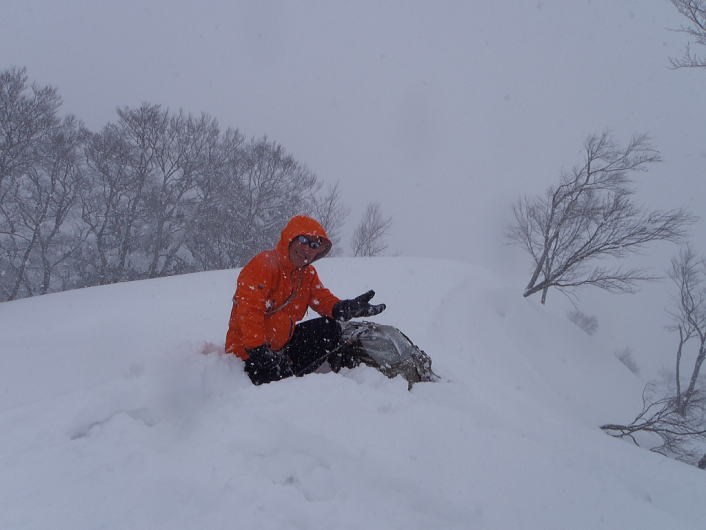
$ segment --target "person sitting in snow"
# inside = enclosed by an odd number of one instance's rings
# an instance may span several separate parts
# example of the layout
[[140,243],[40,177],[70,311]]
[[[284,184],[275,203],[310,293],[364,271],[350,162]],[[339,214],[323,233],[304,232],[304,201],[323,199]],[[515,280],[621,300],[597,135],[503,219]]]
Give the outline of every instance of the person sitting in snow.
[[[300,376],[314,371],[327,360],[335,372],[343,366],[354,367],[356,361],[336,350],[341,343],[341,322],[357,317],[378,315],[386,308],[385,304],[373,305],[369,303],[375,292],[371,290],[353,299],[341,300],[323,286],[312,263],[323,257],[331,250],[332,244],[320,223],[308,216],[294,216],[282,231],[280,240],[275,248],[258,254],[244,266],[238,277],[226,340],[225,352],[236,355],[245,361],[245,371],[256,386],[295,375]],[[305,315],[308,308],[313,308],[321,317],[297,324]]]

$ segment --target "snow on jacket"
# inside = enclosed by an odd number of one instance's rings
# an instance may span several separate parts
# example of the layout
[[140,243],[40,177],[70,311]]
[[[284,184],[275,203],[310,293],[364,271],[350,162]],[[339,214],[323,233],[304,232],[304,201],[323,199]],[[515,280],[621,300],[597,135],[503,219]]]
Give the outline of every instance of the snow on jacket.
[[234,354],[243,359],[249,358],[245,350],[266,344],[274,350],[282,349],[290,340],[296,323],[302,319],[309,307],[321,315],[331,318],[333,306],[340,300],[323,286],[314,267],[310,264],[300,268],[294,267],[289,258],[289,245],[298,235],[315,236],[323,239],[322,251],[315,259],[322,258],[331,249],[331,243],[323,227],[314,219],[304,216],[294,216],[282,231],[280,240],[274,249],[261,252],[245,265],[238,277],[226,340],[225,352]]

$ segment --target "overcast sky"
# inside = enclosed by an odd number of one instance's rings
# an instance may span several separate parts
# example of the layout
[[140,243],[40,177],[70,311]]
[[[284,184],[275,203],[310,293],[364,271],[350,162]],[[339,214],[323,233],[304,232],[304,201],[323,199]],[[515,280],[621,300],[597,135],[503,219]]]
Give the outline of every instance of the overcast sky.
[[643,199],[657,207],[688,206],[697,211],[706,211],[704,124],[706,120],[706,72],[668,70],[668,57],[680,54],[687,36],[669,30],[683,23],[668,0],[540,0],[509,2],[475,1],[240,1],[128,0],[114,1],[0,0],[0,67],[27,66],[30,80],[57,86],[64,100],[64,111],[74,113],[95,131],[116,117],[116,107],[151,102],[195,113],[205,111],[249,136],[265,135],[278,142],[326,182],[340,182],[346,203],[352,210],[347,229],[352,230],[368,200],[378,200],[395,222],[389,237],[392,253],[476,260],[509,256],[500,239],[511,215],[510,204],[519,194],[543,190],[562,170],[580,162],[580,146],[588,134],[611,129],[620,141],[642,131],[651,134],[665,161],[640,177]]

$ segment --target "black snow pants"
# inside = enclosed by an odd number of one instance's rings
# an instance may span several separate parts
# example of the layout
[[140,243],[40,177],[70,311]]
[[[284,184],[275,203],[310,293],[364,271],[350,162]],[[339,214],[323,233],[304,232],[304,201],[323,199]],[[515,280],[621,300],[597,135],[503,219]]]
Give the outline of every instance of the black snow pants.
[[348,355],[336,350],[341,344],[341,324],[333,320],[322,317],[305,321],[296,325],[292,338],[285,347],[274,353],[276,361],[266,366],[259,365],[250,359],[245,361],[245,370],[253,383],[257,385],[271,382],[293,376],[302,376],[318,369],[327,360],[332,369],[338,372],[342,366],[353,367],[358,363]]

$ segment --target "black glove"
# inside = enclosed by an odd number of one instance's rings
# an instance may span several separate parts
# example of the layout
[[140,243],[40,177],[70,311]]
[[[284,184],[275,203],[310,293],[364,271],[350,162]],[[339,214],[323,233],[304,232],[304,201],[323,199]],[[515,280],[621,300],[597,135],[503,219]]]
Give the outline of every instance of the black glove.
[[245,362],[245,370],[253,383],[257,385],[279,380],[294,375],[289,358],[282,354],[271,350],[268,345],[262,345],[254,348],[246,349],[249,357]]
[[334,319],[341,321],[347,321],[352,318],[373,316],[379,314],[386,308],[386,304],[372,305],[368,303],[376,293],[371,290],[353,299],[345,300],[341,300],[334,305],[332,312]]

